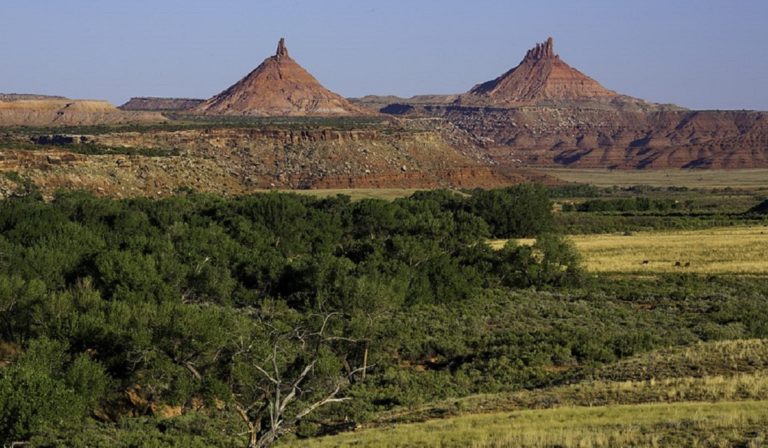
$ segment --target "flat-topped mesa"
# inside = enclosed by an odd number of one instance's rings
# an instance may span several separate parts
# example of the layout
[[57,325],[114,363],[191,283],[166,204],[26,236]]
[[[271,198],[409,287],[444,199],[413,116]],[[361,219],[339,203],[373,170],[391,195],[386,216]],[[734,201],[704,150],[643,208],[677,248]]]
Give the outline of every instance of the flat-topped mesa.
[[279,41],[278,46],[276,52],[276,56],[279,58],[283,56],[289,57],[288,56],[288,52],[287,48],[285,44],[285,40],[286,39],[282,38]]
[[199,105],[205,101],[201,99],[181,98],[145,97],[133,97],[127,102],[117,108],[126,111],[152,111],[169,112],[189,110]]
[[109,124],[129,124],[160,123],[168,121],[162,114],[152,112],[121,111],[107,101],[101,100],[82,100],[40,95],[14,95],[0,95],[0,127],[7,126],[85,126]]
[[553,46],[553,38],[549,37],[544,43],[537,43],[535,47],[529,50],[528,51],[523,61],[530,60],[539,60],[547,58],[556,58],[559,56],[554,53]]

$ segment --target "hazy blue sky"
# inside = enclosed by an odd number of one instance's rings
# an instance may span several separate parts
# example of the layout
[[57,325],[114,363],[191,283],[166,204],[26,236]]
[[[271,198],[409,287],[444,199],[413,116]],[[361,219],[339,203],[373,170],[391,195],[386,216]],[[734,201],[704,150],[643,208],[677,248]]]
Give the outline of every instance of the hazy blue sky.
[[329,88],[344,95],[447,93],[464,92],[476,83],[493,78],[517,64],[529,47],[551,35],[555,40],[555,50],[567,62],[614,90],[658,102],[670,102],[693,108],[740,108],[768,110],[768,0],[596,0],[592,1],[562,0],[513,1],[509,0],[216,0],[1,0],[0,19],[0,92],[27,92],[63,95],[76,98],[105,98],[119,104],[131,96],[210,97],[232,84],[274,52],[278,38],[285,35],[291,55]]

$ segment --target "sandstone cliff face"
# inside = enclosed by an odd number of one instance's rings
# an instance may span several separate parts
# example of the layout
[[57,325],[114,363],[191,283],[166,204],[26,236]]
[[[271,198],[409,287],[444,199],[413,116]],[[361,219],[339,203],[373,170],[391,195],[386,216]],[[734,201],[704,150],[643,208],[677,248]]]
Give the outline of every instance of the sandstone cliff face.
[[[357,130],[310,129],[303,130],[238,128],[219,128],[202,131],[196,130],[169,132],[116,133],[90,137],[94,143],[112,147],[173,148],[180,150],[187,157],[209,159],[253,187],[312,188],[334,185],[353,185],[422,186],[451,185],[452,173],[471,168],[489,168],[490,160],[477,152],[458,149],[437,132],[422,129],[384,130],[379,129]],[[505,183],[501,177],[480,182],[484,185]],[[491,177],[490,170],[478,170],[478,176]]]
[[501,165],[564,166],[586,168],[648,169],[667,168],[768,168],[768,114],[761,112],[737,111],[660,111],[656,112],[540,107],[505,109],[446,107],[430,107],[424,111],[430,115],[443,117],[483,141],[488,155]]
[[[52,194],[57,188],[80,189],[117,197],[140,196],[168,196],[182,188],[226,194],[239,194],[272,188],[291,189],[324,188],[377,188],[496,187],[532,180],[548,181],[552,179],[516,170],[499,170],[470,136],[444,120],[427,119],[356,130],[313,128],[302,129],[213,127],[176,130],[147,129],[139,132],[110,132],[92,135],[2,135],[4,140],[14,143],[31,142],[41,145],[38,150],[3,150],[0,143],[0,171],[12,171],[36,184],[44,194]],[[93,148],[116,148],[123,152],[139,149],[143,155],[131,154],[84,155],[53,148],[57,143],[77,151],[78,145],[89,145]],[[0,196],[5,191],[0,181]],[[157,156],[152,156],[152,149],[157,149]]]
[[369,111],[355,105],[339,95],[326,89],[308,72],[289,56],[284,40],[281,38],[275,55],[268,58],[252,72],[233,86],[191,110],[192,113],[207,115],[279,116],[344,116],[369,115]]
[[124,111],[146,111],[167,112],[184,111],[192,109],[206,101],[201,99],[179,98],[140,97],[135,97],[117,108]]

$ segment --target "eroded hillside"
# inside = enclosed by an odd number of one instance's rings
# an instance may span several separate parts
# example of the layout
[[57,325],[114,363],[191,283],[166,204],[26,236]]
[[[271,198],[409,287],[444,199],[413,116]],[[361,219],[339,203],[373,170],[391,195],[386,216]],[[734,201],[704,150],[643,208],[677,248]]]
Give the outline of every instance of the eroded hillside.
[[445,118],[484,142],[489,156],[502,165],[525,165],[623,169],[702,168],[739,169],[768,167],[768,115],[762,112],[740,111],[654,111],[536,107],[508,109],[490,109],[434,106],[425,108],[428,114]]
[[6,95],[0,94],[0,126],[4,127],[13,126],[64,126],[132,124],[162,123],[167,119],[160,114],[152,112],[131,112],[119,110],[107,101],[95,100],[74,100],[62,97],[53,97],[38,95],[20,95],[14,94]]
[[554,52],[552,38],[530,49],[517,66],[494,79],[477,85],[463,95],[419,96],[408,99],[385,97],[367,97],[357,100],[359,104],[394,115],[444,118],[482,143],[487,155],[502,166],[548,166],[621,169],[710,168],[740,169],[768,167],[768,115],[762,112],[740,111],[690,111],[674,105],[652,103],[612,91],[569,65]]
[[0,169],[7,174],[1,189],[6,196],[22,189],[26,183],[33,183],[48,196],[58,188],[87,190],[100,194],[119,197],[136,196],[166,196],[183,189],[226,194],[239,194],[263,189],[354,188],[373,188],[496,187],[533,179],[548,180],[520,170],[501,172],[470,135],[443,120],[425,119],[352,127],[280,125],[248,126],[158,126],[135,129],[111,129],[69,134],[43,134],[39,132],[4,132],[0,145]]

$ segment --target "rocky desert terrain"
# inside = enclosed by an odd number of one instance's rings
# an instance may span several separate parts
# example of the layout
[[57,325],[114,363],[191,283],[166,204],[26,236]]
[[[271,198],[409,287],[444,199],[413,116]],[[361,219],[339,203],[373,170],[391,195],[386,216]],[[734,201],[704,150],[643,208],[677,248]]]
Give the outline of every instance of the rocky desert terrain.
[[[398,116],[444,118],[482,143],[488,156],[503,167],[528,166],[624,169],[703,168],[768,168],[768,116],[765,112],[742,111],[690,111],[674,105],[651,103],[612,91],[567,64],[554,51],[554,43],[551,38],[529,50],[519,65],[495,79],[477,85],[462,95],[420,96],[409,99],[370,96],[356,100],[359,104]],[[389,105],[380,106],[389,99],[395,99]]]
[[73,126],[103,124],[136,124],[165,122],[166,118],[159,114],[150,112],[128,112],[117,109],[107,101],[95,100],[73,100],[62,97],[51,97],[39,95],[26,95],[9,94],[0,96],[0,126]]
[[235,194],[271,189],[344,188],[420,188],[453,187],[458,188],[495,187],[533,180],[552,182],[551,178],[518,169],[506,170],[498,168],[477,142],[464,131],[441,119],[408,119],[404,120],[376,120],[345,125],[345,120],[332,122],[296,121],[245,125],[199,124],[175,124],[137,128],[104,127],[79,129],[79,134],[41,134],[34,129],[0,132],[0,154],[0,170],[6,174],[0,186],[0,193],[6,196],[22,192],[27,184],[33,184],[49,197],[59,188],[82,190],[119,197],[138,196],[166,196],[182,190]]
[[768,116],[765,112],[742,111],[686,111],[674,110],[640,111],[634,110],[534,107],[507,109],[428,106],[423,109],[426,115],[444,118],[481,141],[491,159],[502,165],[523,166],[629,169],[704,168],[733,169],[768,168]]
[[0,94],[0,168],[5,174],[0,183],[0,192],[5,196],[25,191],[33,185],[49,196],[58,188],[81,189],[117,196],[164,196],[183,189],[231,194],[265,189],[493,187],[534,180],[550,183],[552,179],[531,174],[530,167],[564,167],[621,169],[712,168],[768,168],[768,115],[759,111],[692,111],[673,105],[651,103],[612,91],[571,66],[555,53],[552,38],[530,49],[517,66],[494,79],[477,85],[461,95],[420,95],[405,99],[392,96],[369,96],[348,100],[326,89],[290,56],[282,38],[275,53],[233,86],[207,100],[135,97],[118,109],[107,102],[34,95]]

